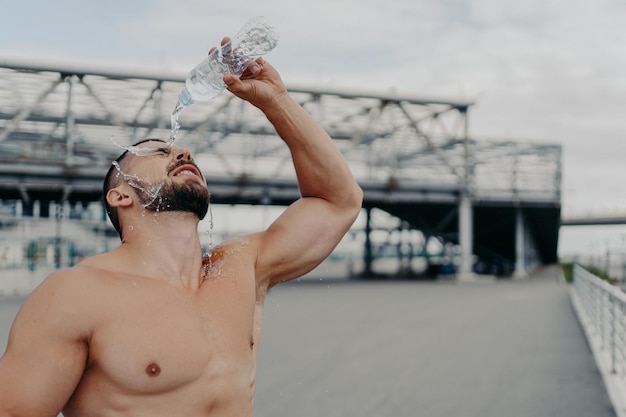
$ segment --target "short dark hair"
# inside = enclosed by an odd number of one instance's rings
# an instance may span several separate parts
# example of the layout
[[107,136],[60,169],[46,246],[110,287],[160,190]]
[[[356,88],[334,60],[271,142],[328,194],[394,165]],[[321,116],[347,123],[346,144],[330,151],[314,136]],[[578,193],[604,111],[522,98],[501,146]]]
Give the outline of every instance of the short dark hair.
[[[119,220],[118,211],[116,207],[111,207],[108,202],[106,197],[109,190],[118,186],[122,183],[123,176],[118,170],[118,166],[122,169],[126,168],[125,160],[130,152],[127,148],[115,161],[115,163],[112,163],[105,176],[103,184],[103,198],[106,212],[113,226],[122,240],[122,232]],[[148,138],[139,141],[132,145],[134,147],[146,142],[154,141],[166,143],[164,140],[156,138]]]

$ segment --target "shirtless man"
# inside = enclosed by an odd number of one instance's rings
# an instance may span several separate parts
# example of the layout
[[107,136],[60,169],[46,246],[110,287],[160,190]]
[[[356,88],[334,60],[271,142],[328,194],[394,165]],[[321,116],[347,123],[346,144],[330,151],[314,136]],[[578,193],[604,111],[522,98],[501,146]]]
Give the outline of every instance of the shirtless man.
[[[208,202],[207,185],[187,149],[151,140],[138,145],[147,156],[125,155],[119,163],[123,173],[105,195],[114,224],[118,218],[122,244],[112,251],[88,259],[73,268],[53,273],[28,297],[13,323],[6,352],[0,361],[0,417],[55,417],[61,410],[66,417],[145,416],[149,417],[252,416],[263,303],[269,288],[278,283],[304,275],[326,258],[354,222],[361,206],[362,193],[340,153],[324,130],[290,97],[277,71],[261,58],[240,78],[230,75],[223,77],[231,93],[261,109],[291,151],[302,197],[290,206],[266,231],[249,235],[219,245],[204,262],[197,227]],[[162,184],[161,199],[152,201],[136,184]]]

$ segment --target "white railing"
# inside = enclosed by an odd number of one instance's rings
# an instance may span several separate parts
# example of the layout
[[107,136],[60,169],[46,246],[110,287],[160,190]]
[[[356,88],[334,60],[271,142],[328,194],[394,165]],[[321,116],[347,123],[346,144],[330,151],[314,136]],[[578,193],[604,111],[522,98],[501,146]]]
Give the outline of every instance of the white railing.
[[594,275],[578,265],[574,265],[573,284],[571,288],[571,295],[572,303],[585,333],[599,369],[602,375],[618,416],[626,416],[626,295],[621,289]]

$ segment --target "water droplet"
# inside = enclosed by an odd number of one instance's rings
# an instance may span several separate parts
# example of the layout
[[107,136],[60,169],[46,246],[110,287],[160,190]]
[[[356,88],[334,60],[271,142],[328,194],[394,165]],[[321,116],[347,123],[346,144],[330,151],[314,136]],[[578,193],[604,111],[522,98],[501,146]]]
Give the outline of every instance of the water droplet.
[[209,237],[209,248],[212,248],[213,244],[213,233],[214,229],[213,216],[212,207],[209,201],[208,211],[209,219],[208,217],[209,225],[209,233],[208,231]]
[[155,186],[148,181],[139,177],[136,175],[123,172],[118,162],[113,160],[112,164],[117,169],[118,173],[122,175],[124,179],[129,185],[137,190],[142,192],[148,196],[148,202],[142,206],[146,208],[154,203],[158,199],[159,203],[157,206],[157,211],[162,202],[162,198],[160,194],[161,189],[165,183],[165,179]]

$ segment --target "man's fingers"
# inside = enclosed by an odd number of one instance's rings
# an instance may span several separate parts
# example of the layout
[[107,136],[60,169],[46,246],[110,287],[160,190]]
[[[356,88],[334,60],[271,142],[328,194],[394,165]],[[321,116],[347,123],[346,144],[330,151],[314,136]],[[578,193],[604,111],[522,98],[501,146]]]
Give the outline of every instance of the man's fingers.
[[[222,46],[229,42],[232,39],[229,37],[224,37],[221,42],[221,46]],[[209,55],[214,52],[217,48],[216,47],[212,47],[209,51],[208,53]]]
[[239,97],[244,99],[248,99],[254,87],[246,82],[231,74],[224,76],[223,80],[226,84],[228,90]]
[[224,76],[223,80],[230,90],[232,86],[239,81],[237,77],[231,74],[229,74]]
[[261,71],[262,67],[260,64],[255,61],[248,65],[247,69],[251,75],[255,75],[259,73]]

